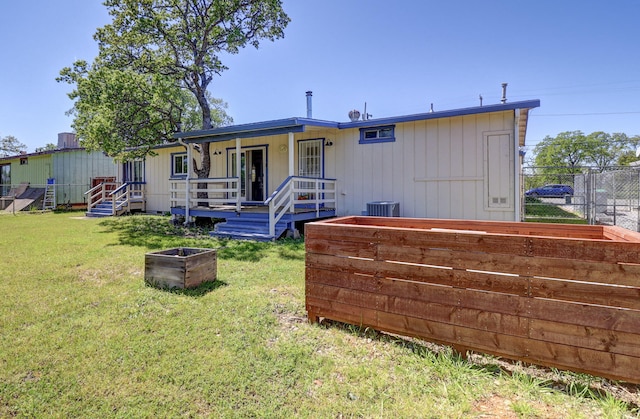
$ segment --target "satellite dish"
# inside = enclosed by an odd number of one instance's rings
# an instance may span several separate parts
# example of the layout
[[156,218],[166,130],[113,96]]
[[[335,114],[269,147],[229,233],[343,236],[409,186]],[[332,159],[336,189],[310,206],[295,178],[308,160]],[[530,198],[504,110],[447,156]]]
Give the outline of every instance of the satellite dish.
[[640,157],[640,145],[636,150],[636,157]]

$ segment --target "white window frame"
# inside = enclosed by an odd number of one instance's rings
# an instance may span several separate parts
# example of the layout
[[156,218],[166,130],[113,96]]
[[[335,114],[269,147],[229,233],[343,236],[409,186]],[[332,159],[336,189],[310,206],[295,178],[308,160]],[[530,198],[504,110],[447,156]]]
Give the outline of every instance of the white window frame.
[[[188,172],[188,168],[187,153],[186,152],[182,153],[171,153],[171,178],[183,178],[187,176]],[[177,166],[182,166],[183,171],[177,171]]]

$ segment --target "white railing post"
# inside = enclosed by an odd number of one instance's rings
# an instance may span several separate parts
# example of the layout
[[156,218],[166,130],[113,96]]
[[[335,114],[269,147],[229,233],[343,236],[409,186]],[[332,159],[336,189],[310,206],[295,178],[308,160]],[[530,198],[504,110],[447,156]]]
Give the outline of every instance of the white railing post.
[[275,211],[274,200],[272,200],[269,204],[269,234],[271,237],[275,236]]
[[288,175],[291,177],[295,175],[294,170],[294,137],[294,133],[289,131],[288,136]]
[[320,201],[320,196],[319,192],[320,188],[319,189],[320,184],[320,180],[316,178],[315,183],[315,192],[314,197],[315,195],[315,201],[316,217],[319,217]]
[[117,201],[116,196],[112,195],[111,194],[112,210],[112,215],[116,215],[116,203]]
[[191,171],[191,147],[186,145],[187,151],[187,174],[185,180],[185,220],[184,224],[186,225],[189,223],[190,215],[190,193]]
[[[236,137],[236,178],[238,179],[237,186],[237,194],[236,211],[239,213],[241,209],[241,178],[242,173],[241,170],[241,139]],[[249,169],[244,169],[247,170]]]

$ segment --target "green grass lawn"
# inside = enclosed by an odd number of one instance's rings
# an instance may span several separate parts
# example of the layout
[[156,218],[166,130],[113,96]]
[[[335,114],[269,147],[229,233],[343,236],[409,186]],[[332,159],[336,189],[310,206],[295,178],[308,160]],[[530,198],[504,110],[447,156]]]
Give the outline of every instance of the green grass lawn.
[[543,202],[540,198],[526,197],[525,202],[525,221],[530,222],[558,223],[573,224],[587,224],[587,220],[579,215],[567,210],[562,204],[556,204],[547,202]]
[[[302,241],[267,243],[220,241],[170,226],[168,218],[140,216],[105,219],[84,219],[81,213],[0,215],[0,247],[2,251],[0,291],[0,417],[307,417],[311,418],[512,417],[636,417],[638,386],[619,387],[593,377],[509,365],[500,368],[497,360],[481,357],[462,360],[446,348],[330,322],[319,325],[307,324],[304,306],[304,245]],[[167,291],[144,285],[144,253],[177,246],[218,247],[218,281],[187,291]]]

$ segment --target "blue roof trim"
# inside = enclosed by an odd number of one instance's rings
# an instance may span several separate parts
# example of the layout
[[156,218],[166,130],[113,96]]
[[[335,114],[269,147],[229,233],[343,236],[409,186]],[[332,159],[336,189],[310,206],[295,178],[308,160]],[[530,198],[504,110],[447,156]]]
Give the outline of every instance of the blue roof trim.
[[290,132],[304,132],[307,126],[311,126],[329,128],[337,128],[339,124],[335,122],[304,118],[289,118],[278,120],[268,121],[215,128],[208,130],[195,131],[179,133],[174,134],[174,138],[181,139],[186,142],[202,142],[206,141],[211,142],[225,141],[230,139],[277,135]]
[[460,116],[523,109],[535,108],[540,106],[540,100],[534,100],[513,102],[450,110],[424,113],[351,122],[343,122],[343,123],[305,118],[291,118],[215,128],[207,130],[184,132],[174,134],[173,138],[189,143],[226,141],[237,138],[249,138],[285,134],[289,132],[305,132],[308,127],[343,129],[388,125],[399,123]]
[[540,107],[540,100],[531,100],[529,101],[524,101],[474,107],[451,110],[431,112],[418,114],[395,117],[391,117],[351,122],[339,123],[339,128],[342,129],[387,125],[405,122],[443,118],[504,111]]

